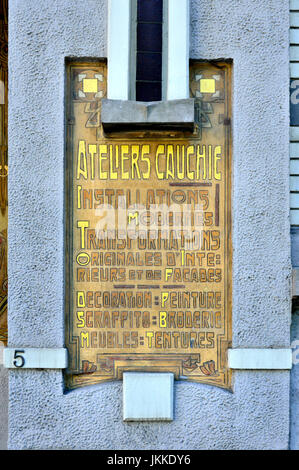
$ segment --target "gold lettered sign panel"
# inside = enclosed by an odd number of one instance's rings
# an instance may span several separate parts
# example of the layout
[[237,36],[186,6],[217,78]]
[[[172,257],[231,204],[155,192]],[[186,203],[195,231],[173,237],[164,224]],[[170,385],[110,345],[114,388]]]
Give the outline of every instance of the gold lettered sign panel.
[[107,92],[107,66],[101,62],[68,65],[66,174],[67,226],[66,340],[70,361],[66,376],[66,387],[70,389],[106,381],[121,379],[124,371],[174,372],[176,379],[186,379],[230,389],[231,383],[227,362],[227,352],[231,339],[231,210],[230,178],[231,168],[230,127],[230,65],[225,63],[208,64],[201,61],[190,65],[190,94],[195,100],[196,122],[194,132],[180,131],[136,131],[105,135],[101,123],[101,102]]

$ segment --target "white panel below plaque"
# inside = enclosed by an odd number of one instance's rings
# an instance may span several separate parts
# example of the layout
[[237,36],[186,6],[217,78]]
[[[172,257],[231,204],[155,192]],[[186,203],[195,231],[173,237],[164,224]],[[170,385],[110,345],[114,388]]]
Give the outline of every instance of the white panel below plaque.
[[171,373],[148,373],[128,372],[123,374],[123,417],[124,421],[173,421],[173,395],[174,375]]

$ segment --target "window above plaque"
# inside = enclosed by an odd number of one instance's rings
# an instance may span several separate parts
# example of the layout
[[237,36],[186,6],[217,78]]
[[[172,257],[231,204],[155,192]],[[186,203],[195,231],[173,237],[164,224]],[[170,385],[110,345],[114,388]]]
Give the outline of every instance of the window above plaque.
[[[166,39],[165,34],[166,25],[164,19],[167,14],[165,7],[167,0],[134,0],[132,16],[132,58],[131,62],[132,66],[132,96],[135,96],[136,101],[142,101],[146,102],[162,100],[163,59]],[[133,74],[134,66],[135,70]]]
[[189,0],[109,0],[108,31],[108,96],[102,103],[102,122],[104,131],[130,130],[155,128],[171,130],[181,128],[193,130],[194,126],[194,100],[189,97]]

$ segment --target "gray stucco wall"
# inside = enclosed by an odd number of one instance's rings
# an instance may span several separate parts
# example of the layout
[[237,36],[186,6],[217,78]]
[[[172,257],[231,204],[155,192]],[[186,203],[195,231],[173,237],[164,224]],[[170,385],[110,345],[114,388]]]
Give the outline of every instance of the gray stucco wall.
[[291,374],[291,411],[290,448],[293,450],[299,450],[299,384],[299,315],[298,302],[296,308],[293,314],[293,318],[291,332],[291,336],[293,352],[293,361],[294,365]]
[[[8,372],[2,365],[0,360],[0,450],[7,450],[8,426]],[[1,344],[0,346],[0,358],[1,360]]]
[[[281,0],[191,0],[190,57],[203,59],[230,58],[234,60],[233,135],[233,347],[290,347],[290,273],[288,151],[289,132],[288,97],[289,76],[288,67],[289,1]],[[64,346],[63,285],[64,234],[63,230],[64,156],[64,57],[106,57],[106,24],[107,6],[105,0],[10,0],[10,37],[9,50],[10,84],[9,149],[10,153],[9,194],[9,346],[60,347]],[[122,419],[122,383],[111,383],[63,394],[63,379],[61,371],[10,371],[10,417],[9,448],[17,449],[287,449],[289,441],[289,373],[285,371],[234,372],[234,394],[208,386],[180,382],[175,384],[175,421],[167,424],[123,424]]]

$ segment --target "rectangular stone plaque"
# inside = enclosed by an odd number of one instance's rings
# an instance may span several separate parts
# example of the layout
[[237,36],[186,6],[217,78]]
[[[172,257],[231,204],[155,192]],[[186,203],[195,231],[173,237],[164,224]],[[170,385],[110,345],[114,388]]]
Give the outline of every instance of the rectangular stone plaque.
[[69,351],[69,366],[66,372],[66,387],[70,389],[122,378],[123,372],[171,372],[177,379],[186,379],[230,389],[231,385],[226,353],[231,341],[231,125],[230,85],[231,81],[231,64],[194,62],[190,66],[190,97],[195,99],[195,130],[138,130],[104,133],[101,123],[101,100],[106,97],[107,69],[105,62],[67,65],[66,124],[66,345]]

